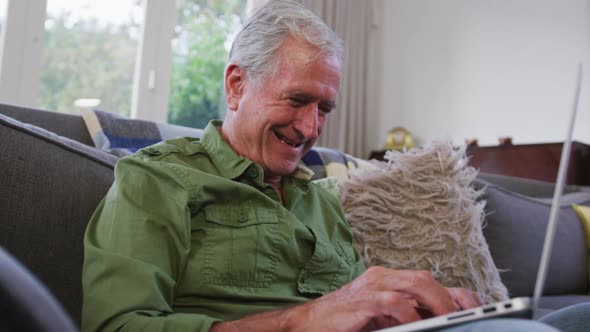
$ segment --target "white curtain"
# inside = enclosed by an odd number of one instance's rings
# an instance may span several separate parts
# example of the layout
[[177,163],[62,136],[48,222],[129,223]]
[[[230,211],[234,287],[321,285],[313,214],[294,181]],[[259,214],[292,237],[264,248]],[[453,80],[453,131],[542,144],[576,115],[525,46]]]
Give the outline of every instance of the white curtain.
[[302,4],[321,18],[344,40],[345,48],[345,62],[342,81],[336,109],[330,114],[325,128],[316,145],[335,148],[357,157],[366,158],[368,154],[366,145],[367,127],[367,118],[370,112],[369,105],[373,104],[369,99],[369,91],[370,85],[368,81],[370,61],[369,45],[371,29],[373,25],[373,1],[345,0],[299,0]]

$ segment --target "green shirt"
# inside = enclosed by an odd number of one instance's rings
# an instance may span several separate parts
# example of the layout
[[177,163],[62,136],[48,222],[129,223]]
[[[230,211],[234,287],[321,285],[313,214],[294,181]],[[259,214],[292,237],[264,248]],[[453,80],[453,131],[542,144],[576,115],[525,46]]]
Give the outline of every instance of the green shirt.
[[182,138],[168,141],[143,149],[131,156],[123,158],[116,165],[114,183],[92,217],[85,235],[85,259],[83,271],[84,300],[82,318],[82,331],[104,330],[208,330],[213,322],[237,319],[246,315],[305,301],[335,290],[364,272],[364,266],[352,244],[352,235],[337,198],[310,180],[311,171],[302,166],[282,180],[284,206],[273,187],[263,182],[263,170],[259,165],[237,155],[221,137],[216,127],[221,122],[212,122],[206,128],[202,139]]

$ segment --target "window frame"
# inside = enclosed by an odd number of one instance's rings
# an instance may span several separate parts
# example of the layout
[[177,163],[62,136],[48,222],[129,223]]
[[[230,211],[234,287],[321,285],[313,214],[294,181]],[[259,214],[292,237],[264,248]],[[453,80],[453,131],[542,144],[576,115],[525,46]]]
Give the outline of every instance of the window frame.
[[38,102],[40,87],[40,79],[44,34],[45,11],[47,0],[8,0],[6,4],[5,22],[0,39],[1,46],[0,61],[0,102],[38,108]]
[[134,78],[130,118],[138,118],[160,122],[166,122],[167,118],[169,89],[170,85],[172,47],[171,42],[176,21],[176,1],[143,0],[144,19],[139,40]]

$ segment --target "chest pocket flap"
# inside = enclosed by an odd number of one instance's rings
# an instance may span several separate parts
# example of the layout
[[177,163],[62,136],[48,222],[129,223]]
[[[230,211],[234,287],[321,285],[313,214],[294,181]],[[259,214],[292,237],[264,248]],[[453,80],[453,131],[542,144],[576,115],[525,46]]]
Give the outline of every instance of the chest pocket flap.
[[218,205],[212,205],[204,209],[207,226],[203,235],[205,239],[202,252],[204,256],[203,261],[205,265],[205,283],[209,284],[226,285],[241,287],[268,288],[272,280],[274,280],[277,263],[277,254],[278,246],[276,233],[279,225],[278,219],[271,209],[236,206],[231,207]]
[[207,221],[212,222],[219,225],[239,228],[262,224],[278,224],[278,218],[272,209],[264,208],[259,208],[239,206],[229,206],[210,205],[205,208],[205,217]]

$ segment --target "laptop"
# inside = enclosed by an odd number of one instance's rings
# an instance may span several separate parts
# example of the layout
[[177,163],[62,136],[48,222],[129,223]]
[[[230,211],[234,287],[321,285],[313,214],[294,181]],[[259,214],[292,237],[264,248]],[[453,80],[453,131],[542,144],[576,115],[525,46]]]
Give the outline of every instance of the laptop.
[[547,273],[558,215],[560,203],[567,172],[573,129],[580,98],[583,73],[582,63],[578,67],[576,87],[566,140],[563,145],[556,184],[553,197],[551,209],[538,272],[533,297],[520,297],[485,305],[479,307],[439,316],[380,330],[382,332],[394,332],[429,331],[441,329],[484,319],[501,318],[522,318],[531,319],[541,297]]

